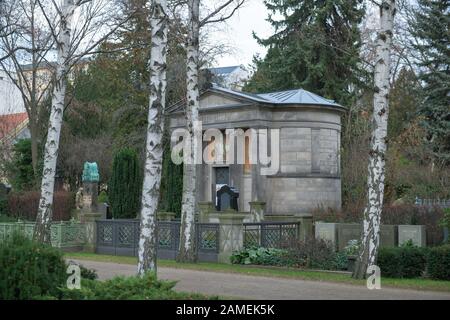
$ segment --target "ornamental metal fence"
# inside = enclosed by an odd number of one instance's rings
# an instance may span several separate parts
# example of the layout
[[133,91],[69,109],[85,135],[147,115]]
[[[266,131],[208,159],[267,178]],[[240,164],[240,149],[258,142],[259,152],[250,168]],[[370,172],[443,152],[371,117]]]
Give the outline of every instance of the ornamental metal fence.
[[299,239],[300,235],[300,222],[293,223],[289,222],[261,222],[259,223],[244,223],[244,247],[254,247],[252,246],[268,248],[281,248],[282,246]]
[[[82,247],[86,241],[86,234],[85,225],[77,222],[57,222],[52,224],[51,229],[51,243],[53,247],[62,248],[67,248]],[[6,239],[16,232],[20,233],[31,239],[33,236],[35,224],[30,222],[14,222],[12,223],[0,223],[0,240],[2,241]]]
[[[96,220],[97,229],[96,252],[102,254],[137,256],[138,252],[139,232],[139,220],[120,220]],[[198,261],[217,261],[217,257],[219,248],[219,224],[198,224],[195,225],[196,238],[195,245]],[[159,259],[175,259],[178,253],[181,223],[177,221],[171,222],[157,222],[157,241],[158,245],[157,254]]]
[[219,224],[211,223],[196,223],[196,246],[197,256],[199,261],[216,262],[219,251]]

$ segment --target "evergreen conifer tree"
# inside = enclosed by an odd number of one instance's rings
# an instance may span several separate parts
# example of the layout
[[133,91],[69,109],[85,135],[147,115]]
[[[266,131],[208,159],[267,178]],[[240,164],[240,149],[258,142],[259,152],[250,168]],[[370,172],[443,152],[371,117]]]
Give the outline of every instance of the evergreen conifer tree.
[[255,92],[294,89],[302,88],[335,100],[344,105],[349,105],[353,98],[355,88],[361,85],[362,70],[359,53],[361,42],[358,26],[364,16],[364,7],[359,0],[267,0],[266,6],[270,13],[268,20],[275,29],[275,34],[266,39],[261,39],[255,36],[259,43],[269,48],[265,59],[255,58],[256,72],[245,89]]
[[113,216],[115,218],[120,218],[124,219],[129,218],[136,218],[139,212],[140,207],[140,203],[142,183],[142,174],[139,163],[137,153],[131,149],[123,149],[117,153],[114,159],[112,173],[108,187],[108,194]]
[[418,6],[410,22],[412,38],[414,39],[413,47],[417,50],[420,70],[419,78],[422,82],[423,86],[424,98],[420,107],[419,113],[424,117],[423,125],[427,132],[427,138],[436,159],[442,164],[450,164],[450,28],[450,1],[434,0],[418,0]]

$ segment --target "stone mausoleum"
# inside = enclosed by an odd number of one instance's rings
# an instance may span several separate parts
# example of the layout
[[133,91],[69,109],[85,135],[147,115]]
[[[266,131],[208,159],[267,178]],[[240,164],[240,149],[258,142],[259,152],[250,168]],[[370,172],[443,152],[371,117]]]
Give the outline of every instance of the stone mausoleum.
[[[279,150],[272,150],[270,133],[267,134],[269,154],[279,151],[279,171],[270,175],[261,175],[261,163],[249,164],[249,150],[253,148],[249,138],[244,141],[244,164],[205,164],[198,165],[197,201],[217,203],[217,191],[225,184],[238,192],[237,206],[239,212],[250,212],[250,203],[265,203],[264,214],[272,216],[302,215],[309,214],[318,206],[341,208],[340,145],[341,117],[346,109],[339,104],[302,89],[260,94],[252,94],[213,86],[201,94],[199,112],[203,130],[215,128],[225,132],[226,129],[269,129],[279,129]],[[169,108],[170,122],[171,129],[184,128],[186,124],[184,105],[180,103]],[[233,147],[238,148],[239,144],[235,143]]]

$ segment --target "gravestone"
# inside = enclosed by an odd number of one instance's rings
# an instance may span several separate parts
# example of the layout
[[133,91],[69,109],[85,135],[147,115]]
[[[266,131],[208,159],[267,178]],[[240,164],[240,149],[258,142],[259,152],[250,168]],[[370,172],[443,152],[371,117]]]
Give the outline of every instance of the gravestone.
[[338,223],[340,224],[337,224],[337,228],[338,250],[340,251],[344,249],[346,247],[350,240],[358,240],[358,242],[361,238],[362,229],[362,225],[358,224],[357,224]]
[[396,247],[398,244],[398,227],[395,225],[381,225],[380,232],[380,247]]
[[238,211],[238,204],[237,200],[239,197],[239,192],[234,188],[227,185],[225,185],[219,189],[217,193],[217,198],[218,200],[217,207],[216,207],[218,211],[226,211],[230,209],[237,211]]
[[[350,240],[356,240],[360,241],[362,233],[362,225],[358,224],[338,224],[338,249],[343,250],[347,245]],[[397,226],[391,225],[380,225],[380,247],[393,247],[397,246]]]
[[410,240],[412,240],[413,244],[420,247],[425,247],[426,245],[426,233],[425,226],[423,225],[399,225],[398,228],[398,245],[400,246],[406,242]]
[[321,239],[326,241],[330,241],[335,247],[337,244],[337,223],[332,223],[316,222],[315,225],[315,238],[317,239]]
[[84,168],[82,178],[83,185],[82,208],[83,212],[96,212],[98,208],[97,209],[98,188],[99,176],[97,163],[84,162]]
[[[350,240],[356,240],[360,241],[362,233],[362,224],[330,223],[326,223],[316,222],[315,227],[315,237],[321,239],[333,242],[339,251],[343,250],[348,244]],[[397,246],[398,232],[397,226],[391,225],[381,225],[380,230],[380,247],[392,247]]]

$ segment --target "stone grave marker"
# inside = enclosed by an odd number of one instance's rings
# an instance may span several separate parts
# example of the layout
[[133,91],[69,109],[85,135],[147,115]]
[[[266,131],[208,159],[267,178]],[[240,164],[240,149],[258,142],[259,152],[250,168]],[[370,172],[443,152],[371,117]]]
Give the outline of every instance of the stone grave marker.
[[337,223],[332,223],[316,222],[315,225],[315,236],[317,239],[321,239],[332,242],[336,247],[337,243]]
[[238,204],[237,200],[239,197],[239,192],[234,188],[227,186],[229,185],[225,185],[219,189],[217,193],[217,200],[218,198],[217,209],[219,211],[226,211],[230,209],[237,211],[238,211]]
[[425,247],[426,245],[426,233],[425,226],[423,225],[399,225],[398,228],[398,245],[400,246],[406,242],[410,240],[412,240],[413,244],[420,247]]

